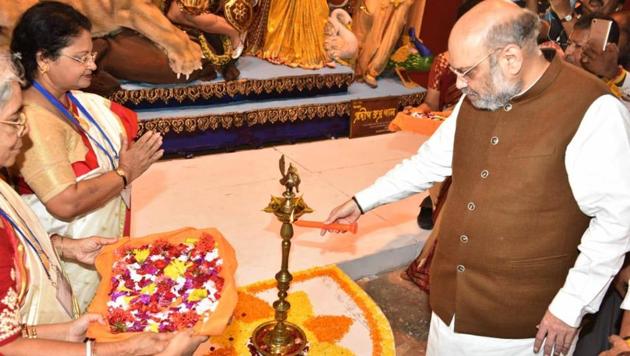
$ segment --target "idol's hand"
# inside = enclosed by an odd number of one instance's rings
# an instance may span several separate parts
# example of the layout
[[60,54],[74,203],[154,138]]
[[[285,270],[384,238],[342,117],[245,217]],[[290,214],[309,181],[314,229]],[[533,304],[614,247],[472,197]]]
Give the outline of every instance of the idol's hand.
[[105,321],[102,315],[98,314],[90,313],[83,315],[77,319],[67,323],[68,325],[68,331],[67,335],[66,340],[72,342],[82,342],[85,338],[86,332],[90,323],[95,322],[105,325]]
[[127,175],[129,184],[141,175],[155,162],[161,158],[164,152],[161,148],[162,142],[162,137],[158,132],[148,131],[134,143],[130,144],[125,136],[121,136],[122,146],[120,152],[119,167],[123,169]]
[[107,238],[95,236],[81,239],[75,239],[59,237],[59,239],[63,239],[63,241],[57,242],[56,245],[61,245],[64,259],[70,259],[84,264],[93,265],[96,257],[104,246],[116,243],[119,240],[115,238]]
[[561,354],[566,355],[568,353],[574,338],[577,332],[577,328],[570,326],[555,316],[548,310],[547,310],[543,318],[538,326],[538,331],[535,338],[534,349],[534,353],[538,353],[544,341],[544,355],[548,356],[552,355],[557,356]]
[[[357,204],[353,199],[348,200],[348,201],[332,210],[329,216],[324,222],[324,224],[340,223],[345,224],[351,224],[357,221],[361,215],[361,210]],[[327,230],[321,230],[320,235],[324,236]],[[339,233],[342,231],[338,231],[330,230],[335,233]]]
[[168,356],[187,355],[191,355],[194,353],[201,343],[205,342],[209,338],[206,336],[194,336],[192,329],[187,329],[175,333],[165,350],[155,356]]

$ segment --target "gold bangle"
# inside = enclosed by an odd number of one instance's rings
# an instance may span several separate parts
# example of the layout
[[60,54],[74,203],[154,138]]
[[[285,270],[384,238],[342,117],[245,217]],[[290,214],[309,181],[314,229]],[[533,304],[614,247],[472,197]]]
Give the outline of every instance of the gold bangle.
[[113,171],[118,175],[118,176],[122,178],[123,184],[123,189],[126,188],[129,182],[128,180],[126,171],[120,167],[119,167]]
[[22,330],[22,337],[30,339],[34,339],[37,338],[37,331],[35,326],[31,326],[24,324],[23,323]]
[[54,243],[53,245],[56,252],[60,260],[61,259],[63,258],[63,236],[62,236],[58,234],[52,234],[51,237],[51,241],[53,237],[57,236],[59,240],[59,246],[54,246]]

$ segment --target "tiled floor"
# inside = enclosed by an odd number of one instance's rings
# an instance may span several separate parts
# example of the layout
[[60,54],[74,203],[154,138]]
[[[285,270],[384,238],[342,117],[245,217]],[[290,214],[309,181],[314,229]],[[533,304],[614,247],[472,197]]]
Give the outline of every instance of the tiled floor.
[[[404,132],[356,139],[341,139],[272,147],[261,149],[158,162],[133,184],[133,205],[132,236],[143,236],[151,233],[172,230],[185,226],[202,227],[217,227],[235,248],[239,265],[237,283],[243,285],[273,277],[280,265],[280,223],[272,216],[261,211],[269,201],[271,195],[281,195],[282,189],[278,181],[280,177],[278,161],[282,153],[298,168],[301,178],[300,192],[315,212],[304,217],[310,220],[324,220],[332,208],[348,199],[357,191],[365,187],[401,160],[413,154],[426,138]],[[290,260],[290,269],[296,271],[312,267],[349,261],[390,250],[409,246],[415,249],[425,240],[428,234],[417,227],[415,220],[422,197],[416,196],[388,206],[381,207],[360,218],[359,234],[319,237],[319,231],[296,228]]]
[[[274,217],[262,212],[272,194],[280,195],[278,160],[282,154],[298,168],[301,178],[300,192],[315,212],[306,217],[312,220],[323,220],[334,206],[348,199],[357,191],[365,187],[401,160],[413,154],[426,137],[405,133],[397,133],[356,139],[340,139],[238,152],[159,162],[134,184],[132,234],[136,236],[188,226],[218,228],[235,248],[239,265],[236,283],[243,285],[273,277],[280,265],[280,224]],[[394,204],[378,208],[361,218],[358,235],[330,236],[320,237],[318,231],[295,228],[289,268],[296,271],[311,267],[359,260],[357,269],[369,275],[358,282],[373,298],[382,309],[390,322],[396,341],[397,355],[421,356],[425,353],[430,313],[427,306],[427,296],[411,283],[400,278],[400,269],[391,272],[377,273],[382,270],[370,270],[368,260],[392,258],[399,249],[413,249],[407,256],[414,256],[429,233],[418,228],[416,221],[418,205],[424,196],[416,196]],[[407,261],[386,261],[392,266],[400,266]],[[383,263],[379,263],[370,268],[383,268]]]

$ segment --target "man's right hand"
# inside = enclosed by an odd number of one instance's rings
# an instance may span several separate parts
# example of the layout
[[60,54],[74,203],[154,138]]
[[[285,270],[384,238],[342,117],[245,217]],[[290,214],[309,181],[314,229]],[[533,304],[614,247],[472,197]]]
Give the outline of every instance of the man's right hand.
[[127,173],[128,183],[130,183],[144,173],[151,165],[162,157],[164,151],[161,149],[162,141],[162,137],[158,132],[148,131],[135,142],[129,144],[126,137],[121,137],[122,144],[120,152],[119,166]]
[[[333,209],[329,215],[329,216],[324,222],[324,224],[340,223],[347,224],[351,224],[357,221],[361,215],[361,210],[357,204],[352,198],[346,202]],[[321,230],[320,235],[324,236],[327,230]],[[339,233],[342,231],[334,231],[333,232]]]

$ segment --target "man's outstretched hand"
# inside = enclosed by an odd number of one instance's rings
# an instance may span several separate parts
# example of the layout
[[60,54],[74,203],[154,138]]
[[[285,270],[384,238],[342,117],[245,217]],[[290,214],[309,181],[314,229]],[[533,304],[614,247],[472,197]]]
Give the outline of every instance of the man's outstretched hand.
[[[329,215],[329,216],[324,222],[324,224],[340,223],[345,224],[351,224],[357,221],[361,215],[361,211],[359,207],[356,202],[352,198],[346,202],[333,209]],[[328,230],[321,229],[320,236],[324,236]],[[336,233],[339,233],[343,231],[339,231],[329,230]]]

